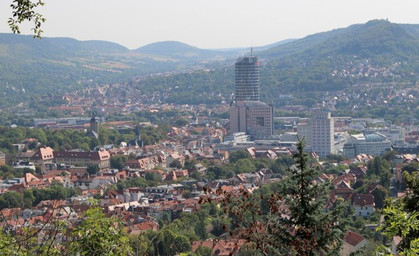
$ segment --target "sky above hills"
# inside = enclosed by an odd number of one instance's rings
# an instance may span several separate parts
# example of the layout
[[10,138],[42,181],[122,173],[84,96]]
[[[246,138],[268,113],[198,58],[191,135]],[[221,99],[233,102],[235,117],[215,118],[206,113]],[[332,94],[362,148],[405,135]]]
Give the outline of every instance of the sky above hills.
[[[106,40],[121,44],[131,49],[137,48],[153,42],[170,40],[179,41],[201,48],[220,48],[257,46],[264,45],[291,38],[300,38],[310,34],[326,31],[359,23],[364,23],[372,19],[387,19],[394,23],[404,23],[419,24],[419,17],[416,12],[419,8],[419,1],[413,0],[355,0],[349,1],[321,0],[220,0],[108,0],[44,0],[47,4],[39,10],[47,19],[43,27],[45,37],[71,37],[81,40]],[[12,0],[0,0],[0,32],[6,33],[10,32],[7,23],[12,11],[9,6]],[[25,35],[30,33],[29,26],[24,26],[22,31]]]

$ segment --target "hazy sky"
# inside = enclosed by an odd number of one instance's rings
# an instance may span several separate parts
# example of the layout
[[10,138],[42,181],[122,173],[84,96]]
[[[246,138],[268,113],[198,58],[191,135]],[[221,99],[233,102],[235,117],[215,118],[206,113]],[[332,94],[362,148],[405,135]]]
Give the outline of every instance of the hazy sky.
[[[154,42],[169,40],[180,41],[201,48],[219,48],[256,46],[268,44],[290,38],[299,38],[311,34],[348,26],[355,23],[363,23],[372,19],[389,19],[390,22],[419,24],[419,0],[399,0],[395,1],[385,0],[353,0],[349,1],[331,0],[210,0],[44,0],[47,4],[40,10],[47,19],[43,27],[45,37],[71,37],[81,40],[104,40],[116,42],[132,49]],[[10,32],[7,21],[11,14],[10,4],[13,0],[0,0],[0,32]],[[30,31],[26,29],[22,32],[29,33]]]

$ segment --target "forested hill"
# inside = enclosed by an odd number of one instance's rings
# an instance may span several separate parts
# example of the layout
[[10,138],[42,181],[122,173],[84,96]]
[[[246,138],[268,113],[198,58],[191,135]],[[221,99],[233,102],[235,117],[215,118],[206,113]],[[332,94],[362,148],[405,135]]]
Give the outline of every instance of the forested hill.
[[418,45],[419,31],[419,25],[404,25],[394,24],[384,20],[373,20],[363,24],[357,24],[342,29],[338,29],[327,32],[315,34],[285,45],[271,48],[260,54],[265,57],[271,57],[288,56],[292,54],[302,54],[309,58],[324,57],[332,55],[355,55],[365,58],[374,58],[386,55],[408,59],[411,54],[418,55],[419,43]]
[[[49,94],[61,94],[66,91],[91,85],[127,81],[143,76],[135,86],[152,91],[168,91],[167,102],[186,103],[218,103],[230,100],[234,82],[234,71],[232,67],[238,55],[243,54],[243,49],[207,50],[198,48],[178,42],[168,41],[151,44],[132,51],[115,43],[100,41],[79,41],[68,38],[45,38],[38,40],[28,36],[0,34],[0,106],[29,100],[34,96]],[[308,36],[301,39],[284,41],[262,47],[255,47],[255,53],[261,57],[261,92],[263,101],[278,102],[279,95],[286,94],[301,95],[308,92],[311,98],[328,90],[346,89],[357,83],[369,82],[386,83],[398,81],[415,84],[419,71],[419,25],[396,24],[383,20],[375,20],[362,24],[358,24]],[[175,75],[145,78],[145,75],[175,71]],[[198,71],[208,69],[212,71]]]
[[175,59],[191,58],[200,59],[206,59],[217,58],[215,57],[221,58],[224,56],[228,56],[227,52],[211,50],[202,49],[183,43],[175,41],[163,41],[165,42],[160,42],[149,44],[134,50],[135,52],[154,55],[159,56],[169,57]]
[[236,58],[238,54],[233,51],[213,51],[200,49],[177,42],[150,45],[132,51],[118,44],[105,41],[80,41],[70,38],[50,38],[34,39],[30,36],[10,34],[0,34],[0,106],[6,106],[11,103],[26,101],[31,97],[46,94],[61,94],[66,91],[91,85],[128,81],[135,77],[167,72],[180,72],[203,68],[207,65],[221,65],[226,58]]
[[[414,85],[419,73],[419,25],[403,25],[391,23],[385,20],[373,20],[363,24],[358,24],[343,28],[316,34],[273,47],[267,50],[256,52],[262,59],[261,76],[261,89],[262,99],[268,102],[277,102],[280,94],[287,94],[300,95],[306,93],[313,98],[328,90],[349,89],[353,84],[366,82],[383,83],[402,82]],[[230,67],[210,72],[203,72],[186,75],[181,75],[144,81],[139,85],[150,89],[156,86],[160,88],[168,88],[172,85],[178,86],[177,90],[170,95],[167,101],[182,103],[196,103],[197,99],[214,102],[230,98],[233,91],[234,77],[233,60]],[[216,97],[221,93],[224,97]]]

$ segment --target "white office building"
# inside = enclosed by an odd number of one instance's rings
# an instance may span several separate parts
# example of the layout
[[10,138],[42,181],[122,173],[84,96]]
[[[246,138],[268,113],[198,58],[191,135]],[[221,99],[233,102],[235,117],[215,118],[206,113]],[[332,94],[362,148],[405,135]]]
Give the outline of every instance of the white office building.
[[330,112],[324,112],[320,111],[322,112],[317,112],[315,116],[309,120],[307,126],[305,130],[306,136],[311,140],[307,141],[311,146],[311,151],[315,152],[321,157],[325,157],[329,155],[334,153],[334,121],[332,117]]
[[360,154],[366,154],[370,155],[375,156],[381,155],[390,150],[391,150],[391,141],[387,137],[380,133],[375,133],[373,134],[369,134],[365,135],[363,134],[359,134],[351,135],[348,141],[343,148],[343,155],[348,158],[353,158]]

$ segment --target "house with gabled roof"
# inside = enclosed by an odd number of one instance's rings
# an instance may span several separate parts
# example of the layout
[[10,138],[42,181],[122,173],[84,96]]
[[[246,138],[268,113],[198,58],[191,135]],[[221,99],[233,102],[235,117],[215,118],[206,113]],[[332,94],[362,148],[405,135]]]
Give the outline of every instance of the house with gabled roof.
[[210,248],[213,254],[219,256],[224,256],[237,255],[240,250],[241,246],[243,246],[246,242],[246,240],[242,239],[238,239],[231,238],[227,239],[211,239],[204,241],[194,241],[192,244],[192,251],[195,252],[200,246]]
[[359,250],[363,247],[367,245],[367,241],[364,237],[357,233],[353,231],[349,230],[346,234],[344,238],[344,241],[341,250],[341,255],[344,256],[348,256],[355,252]]
[[374,196],[371,194],[357,194],[352,197],[352,206],[354,207],[354,211],[356,216],[361,216],[366,217],[371,215],[375,211],[375,207]]
[[54,150],[50,147],[41,147],[36,151],[30,159],[35,165],[44,166],[47,164],[51,164],[53,162],[54,156]]

